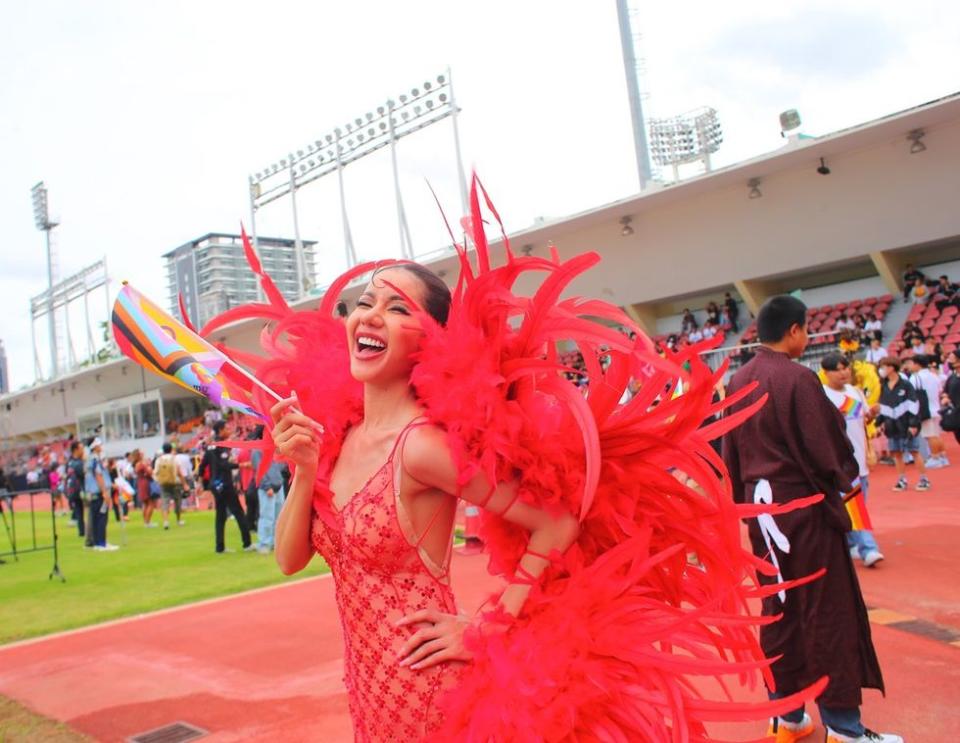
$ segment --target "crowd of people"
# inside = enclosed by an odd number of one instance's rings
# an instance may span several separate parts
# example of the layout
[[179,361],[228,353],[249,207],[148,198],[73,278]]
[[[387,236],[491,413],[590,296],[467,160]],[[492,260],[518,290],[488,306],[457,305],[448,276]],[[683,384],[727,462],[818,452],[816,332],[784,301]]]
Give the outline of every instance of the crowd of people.
[[68,519],[87,548],[100,552],[113,552],[120,548],[106,539],[111,510],[117,523],[128,522],[138,512],[144,528],[184,527],[186,510],[215,509],[215,552],[229,552],[224,540],[225,525],[231,517],[238,525],[244,550],[268,554],[273,550],[275,526],[291,476],[286,465],[274,462],[258,481],[261,452],[219,447],[215,441],[228,439],[261,438],[263,427],[247,423],[239,416],[224,421],[217,410],[211,416],[181,445],[174,434],[152,455],[136,448],[119,457],[104,457],[102,441],[98,435],[82,440],[71,437],[36,447],[20,447],[4,451],[0,457],[0,484],[11,492],[49,492],[56,515]]

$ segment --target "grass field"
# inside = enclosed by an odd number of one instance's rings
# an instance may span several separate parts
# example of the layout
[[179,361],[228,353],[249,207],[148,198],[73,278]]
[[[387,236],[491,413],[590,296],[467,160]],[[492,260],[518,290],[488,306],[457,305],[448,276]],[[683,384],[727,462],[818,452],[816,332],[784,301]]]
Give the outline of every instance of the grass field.
[[[97,552],[83,548],[83,542],[66,518],[57,517],[61,570],[67,582],[47,579],[53,564],[52,551],[21,554],[16,562],[8,555],[0,568],[0,644],[119,618],[315,575],[328,570],[319,558],[295,578],[282,576],[272,556],[241,552],[239,529],[231,519],[226,526],[226,545],[236,553],[214,554],[214,512],[185,513],[186,527],[145,529],[139,512],[131,512],[124,533],[111,512],[107,540],[122,547],[117,552]],[[17,538],[19,550],[29,546],[32,538],[28,513],[17,513]],[[51,544],[50,513],[38,513],[36,527],[38,545]],[[7,534],[0,524],[0,553],[10,550]]]
[[90,743],[92,739],[73,730],[64,724],[37,714],[17,702],[6,697],[0,696],[0,743],[35,743],[40,740],[46,743]]

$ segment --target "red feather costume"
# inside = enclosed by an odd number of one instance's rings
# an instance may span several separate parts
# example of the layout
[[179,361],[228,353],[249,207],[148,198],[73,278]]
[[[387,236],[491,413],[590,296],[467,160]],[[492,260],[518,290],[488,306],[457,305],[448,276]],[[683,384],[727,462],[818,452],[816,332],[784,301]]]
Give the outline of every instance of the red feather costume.
[[[490,741],[707,741],[706,722],[761,718],[790,710],[817,694],[826,680],[792,698],[754,705],[734,703],[727,692],[727,677],[750,686],[769,675],[755,632],[768,619],[751,614],[749,600],[786,586],[759,587],[753,574],[777,572],[741,546],[739,521],[758,514],[758,508],[734,505],[723,463],[708,443],[754,412],[754,407],[700,427],[743,395],[714,404],[713,393],[726,368],[712,372],[698,355],[719,339],[660,357],[647,337],[617,308],[603,302],[559,298],[571,280],[600,261],[593,252],[565,261],[513,256],[503,235],[504,264],[493,268],[481,216],[480,195],[499,224],[499,218],[476,177],[471,190],[471,216],[462,223],[476,250],[475,271],[463,246],[457,245],[461,267],[446,327],[419,313],[425,333],[411,381],[431,421],[444,428],[464,485],[482,470],[491,482],[518,480],[520,499],[547,509],[565,509],[581,517],[580,539],[536,583],[518,620],[510,618],[508,631],[467,635],[474,657],[455,692],[444,697],[444,727],[437,740]],[[346,332],[333,312],[342,289],[355,278],[394,261],[359,265],[336,280],[314,311],[292,311],[263,271],[244,236],[248,258],[269,302],[232,309],[202,328],[203,335],[237,319],[258,318],[269,322],[261,336],[266,358],[223,349],[278,392],[297,394],[302,411],[322,424],[321,470],[336,461],[345,430],[362,418],[362,388],[350,375]],[[492,572],[512,577],[526,546],[526,532],[485,511],[481,529]],[[558,341],[573,341],[584,358],[589,382],[587,395],[566,379],[556,350]],[[532,297],[514,293],[516,279],[528,271],[544,275]],[[706,699],[690,679],[699,675],[718,679],[721,699]],[[273,404],[264,392],[239,378],[263,410]],[[625,405],[618,404],[631,378],[641,381],[639,392]],[[675,467],[699,485],[694,490],[670,474]],[[508,618],[492,613],[484,620],[503,623]],[[263,468],[268,467],[272,447],[265,447]],[[314,498],[330,497],[318,486]],[[634,332],[634,340],[611,323]],[[790,505],[800,508],[819,497]]]

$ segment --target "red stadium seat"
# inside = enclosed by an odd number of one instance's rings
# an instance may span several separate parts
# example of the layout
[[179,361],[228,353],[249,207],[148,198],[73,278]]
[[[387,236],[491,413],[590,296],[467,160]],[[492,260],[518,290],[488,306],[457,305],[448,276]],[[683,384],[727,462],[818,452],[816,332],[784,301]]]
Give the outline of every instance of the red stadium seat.
[[923,319],[918,323],[918,327],[922,330],[926,330],[928,331],[933,328],[935,324],[935,320],[931,319]]
[[876,297],[868,297],[861,301],[864,306],[871,306],[875,305],[878,301]]
[[948,305],[943,309],[942,314],[945,317],[952,317],[960,313],[960,308],[954,305]]
[[890,294],[885,294],[878,298],[878,302],[884,302],[888,304],[892,303],[894,297]]

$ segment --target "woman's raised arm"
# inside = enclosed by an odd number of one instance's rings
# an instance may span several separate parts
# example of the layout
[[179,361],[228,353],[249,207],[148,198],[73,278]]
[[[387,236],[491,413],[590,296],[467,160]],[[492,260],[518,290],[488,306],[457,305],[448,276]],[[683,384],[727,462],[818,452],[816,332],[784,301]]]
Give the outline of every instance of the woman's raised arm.
[[296,398],[288,398],[276,404],[270,411],[275,424],[272,434],[279,455],[295,466],[295,473],[285,502],[276,526],[275,543],[275,558],[284,575],[291,575],[305,568],[312,558],[314,552],[310,538],[313,490],[319,458],[319,446],[316,422],[291,408],[296,404]]

